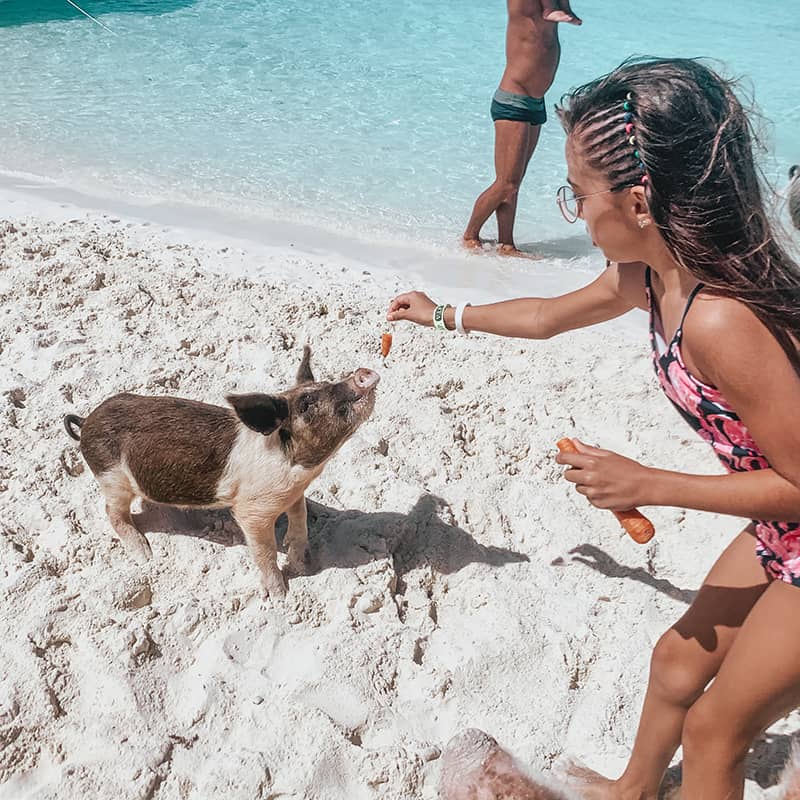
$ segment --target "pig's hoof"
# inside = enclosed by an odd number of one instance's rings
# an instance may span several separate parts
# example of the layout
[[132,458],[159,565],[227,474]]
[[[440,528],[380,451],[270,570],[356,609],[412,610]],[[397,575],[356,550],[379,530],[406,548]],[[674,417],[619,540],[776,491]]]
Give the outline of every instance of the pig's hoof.
[[125,547],[126,551],[135,562],[139,565],[144,565],[152,559],[152,551],[148,541],[145,537],[140,535],[138,539],[133,541],[129,540],[125,543]]
[[307,574],[310,559],[310,555],[307,548],[299,549],[290,548],[288,553],[287,566],[287,570],[293,575],[299,576]]
[[269,581],[264,580],[263,585],[265,593],[273,603],[280,603],[286,598],[287,590],[286,584],[283,576],[279,573],[277,577],[271,577]]

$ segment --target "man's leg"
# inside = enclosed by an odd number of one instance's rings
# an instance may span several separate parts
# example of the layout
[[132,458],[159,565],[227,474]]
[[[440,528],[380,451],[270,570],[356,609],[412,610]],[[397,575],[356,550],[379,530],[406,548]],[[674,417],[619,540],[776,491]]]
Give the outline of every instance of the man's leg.
[[[496,210],[496,215],[498,227],[498,240],[502,254],[520,254],[515,245],[513,237],[519,186],[512,199],[500,204]],[[541,125],[528,125],[528,138],[522,171],[519,181],[520,185],[525,175],[528,165],[538,142],[541,130]]]
[[[536,135],[531,137],[530,123],[513,120],[496,119],[495,124],[495,160],[496,178],[493,184],[478,197],[463,237],[465,245],[469,247],[481,246],[480,231],[487,219],[496,212],[501,203],[511,204],[505,209],[503,237],[499,239],[501,246],[505,245],[515,252],[513,241],[513,226],[516,209],[516,194],[538,139],[540,126],[536,126]],[[533,93],[527,96],[543,97],[553,82],[560,58],[560,46],[556,24],[540,24],[534,29],[537,41],[534,63],[528,65],[532,78],[525,87],[517,84],[509,71],[512,65],[508,64],[500,83],[500,89],[517,94]],[[516,186],[509,186],[509,174],[516,176]]]
[[[648,687],[632,753],[623,775],[614,781],[595,774],[578,772],[574,776],[581,785],[581,796],[587,800],[612,799],[617,800],[629,798],[655,800],[663,775],[680,743],[687,714],[716,674],[750,612],[767,590],[768,580],[755,553],[755,538],[749,531],[744,531],[728,546],[711,569],[696,598],[681,619],[661,637],[652,654]],[[800,589],[797,603],[800,610]],[[700,795],[688,795],[692,800]]]
[[[479,196],[476,202],[468,225],[463,237],[467,245],[479,243],[479,231],[491,214],[495,213],[500,205],[512,201],[516,206],[516,195],[526,167],[526,160],[530,149],[529,136],[531,127],[529,123],[507,120],[497,120],[495,124],[495,166],[496,178],[492,185]],[[513,212],[511,226],[513,230]],[[510,242],[513,245],[513,235]]]

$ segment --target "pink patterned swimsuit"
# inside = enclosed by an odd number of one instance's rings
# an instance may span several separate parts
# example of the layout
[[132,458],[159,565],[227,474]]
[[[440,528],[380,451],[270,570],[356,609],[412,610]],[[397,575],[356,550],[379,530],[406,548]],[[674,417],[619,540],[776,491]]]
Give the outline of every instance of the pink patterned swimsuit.
[[[688,370],[683,360],[680,349],[684,322],[687,313],[702,284],[696,287],[689,298],[677,331],[663,353],[658,350],[657,333],[664,339],[663,326],[652,299],[651,272],[648,266],[645,276],[648,304],[650,311],[650,335],[655,370],[665,394],[692,428],[711,445],[720,460],[729,472],[739,472],[770,468],[769,462],[752,438],[746,426],[717,389],[699,381]],[[800,586],[800,522],[789,522],[754,520],[757,541],[756,552],[766,572],[775,579]]]

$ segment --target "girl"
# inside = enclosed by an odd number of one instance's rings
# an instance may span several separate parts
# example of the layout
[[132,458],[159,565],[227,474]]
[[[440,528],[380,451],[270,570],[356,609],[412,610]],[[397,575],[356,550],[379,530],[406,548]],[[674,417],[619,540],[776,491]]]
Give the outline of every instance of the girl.
[[615,453],[577,443],[579,453],[558,455],[567,479],[598,508],[619,510],[648,505],[679,506],[753,519],[717,559],[691,607],[655,646],[641,719],[629,763],[617,781],[585,774],[583,792],[587,798],[656,798],[661,779],[679,745],[683,746],[683,798],[717,800],[743,798],[744,758],[754,737],[800,703],[800,523],[800,404],[800,271],[776,240],[765,211],[753,156],[750,124],[729,83],[693,59],[632,61],[567,96],[558,112],[567,135],[568,186],[560,188],[557,199],[567,221],[584,220],[591,238],[611,263],[595,282],[561,297],[517,299],[478,307],[442,308],[417,291],[393,299],[387,318],[443,327],[538,339],[608,320],[637,307],[649,310],[654,368],[664,390],[683,418],[710,444],[730,474],[719,476],[690,475],[647,467]]

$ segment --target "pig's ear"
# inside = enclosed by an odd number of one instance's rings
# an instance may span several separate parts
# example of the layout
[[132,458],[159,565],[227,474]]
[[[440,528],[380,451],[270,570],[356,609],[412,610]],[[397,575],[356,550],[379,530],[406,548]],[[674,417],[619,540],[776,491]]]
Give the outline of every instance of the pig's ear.
[[285,399],[275,396],[255,393],[240,395],[230,395],[225,398],[234,409],[238,417],[245,425],[253,430],[265,435],[273,433],[289,415],[288,405]]
[[304,346],[303,356],[296,378],[297,385],[317,382],[311,370],[310,363],[311,350],[309,345]]

